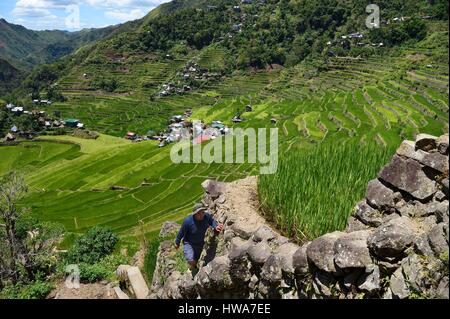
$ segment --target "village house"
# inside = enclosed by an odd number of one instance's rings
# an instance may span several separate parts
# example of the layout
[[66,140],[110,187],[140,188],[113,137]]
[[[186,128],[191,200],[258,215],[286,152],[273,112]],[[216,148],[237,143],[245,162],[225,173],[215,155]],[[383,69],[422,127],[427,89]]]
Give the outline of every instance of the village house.
[[233,116],[232,122],[234,123],[238,123],[242,122],[242,119],[240,117],[236,116],[234,118]]
[[24,109],[23,107],[15,107],[11,109],[11,112],[18,114],[19,114],[23,113]]
[[5,138],[6,141],[14,141],[16,138],[13,134],[9,133],[8,133]]
[[74,119],[68,119],[64,121],[64,125],[67,127],[71,127],[76,128],[80,122],[78,121],[80,120]]
[[125,137],[125,139],[131,140],[135,140],[137,138],[137,134],[133,132],[128,132]]

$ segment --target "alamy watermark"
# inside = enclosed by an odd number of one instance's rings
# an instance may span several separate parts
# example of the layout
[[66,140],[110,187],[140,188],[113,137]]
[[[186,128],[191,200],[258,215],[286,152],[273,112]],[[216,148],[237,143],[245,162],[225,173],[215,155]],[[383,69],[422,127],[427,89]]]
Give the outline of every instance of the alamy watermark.
[[369,14],[366,19],[365,23],[367,28],[372,29],[376,28],[380,28],[380,9],[378,5],[374,4],[368,4],[366,8],[366,13],[370,13]]
[[78,265],[72,264],[71,265],[67,265],[65,271],[67,276],[65,282],[65,286],[70,289],[79,289],[80,287],[80,270]]
[[216,130],[206,129],[202,128],[203,124],[199,121],[194,121],[191,130],[187,129],[180,129],[177,133],[179,141],[173,145],[170,151],[170,155],[172,162],[176,164],[183,163],[220,163],[239,164],[248,163],[259,164],[260,174],[274,174],[278,167],[278,128],[265,128],[227,129],[227,133],[223,135]]

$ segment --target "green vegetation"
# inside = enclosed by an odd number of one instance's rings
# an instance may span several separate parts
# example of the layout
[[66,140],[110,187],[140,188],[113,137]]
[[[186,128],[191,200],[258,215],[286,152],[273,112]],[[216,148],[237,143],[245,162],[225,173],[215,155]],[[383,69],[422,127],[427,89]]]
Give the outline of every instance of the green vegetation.
[[118,238],[110,229],[97,226],[90,229],[84,234],[78,238],[76,240],[71,250],[69,251],[68,258],[71,262],[75,263],[82,262],[90,264],[94,264],[112,252],[118,240]]
[[149,244],[146,253],[145,252],[144,267],[143,272],[148,282],[152,282],[157,260],[157,254],[159,249],[160,241],[156,239],[149,242]]
[[[418,132],[439,135],[448,130],[448,25],[440,10],[449,4],[444,1],[380,1],[384,19],[410,15],[413,20],[385,25],[379,30],[365,33],[364,42],[385,42],[383,47],[340,44],[341,35],[365,30],[365,1],[268,1],[264,4],[241,5],[241,13],[248,15],[244,22],[225,1],[207,1],[217,9],[207,9],[203,0],[180,0],[162,5],[145,17],[90,47],[81,48],[77,52],[50,65],[39,66],[27,77],[20,89],[4,98],[6,102],[20,103],[31,108],[31,97],[52,97],[54,104],[44,107],[46,113],[81,120],[88,129],[99,132],[99,136],[77,132],[75,136],[41,136],[38,140],[0,146],[0,177],[13,169],[23,172],[30,189],[20,204],[31,209],[33,217],[42,222],[57,222],[65,227],[65,240],[59,245],[70,249],[79,236],[97,225],[110,228],[120,239],[119,244],[136,249],[138,239],[143,235],[150,244],[145,259],[145,273],[149,280],[153,273],[159,241],[156,234],[166,220],[181,221],[204,192],[199,184],[208,178],[229,181],[258,173],[257,166],[252,164],[173,164],[169,158],[170,147],[158,148],[155,141],[132,143],[122,138],[128,130],[141,134],[166,128],[169,117],[193,108],[192,119],[201,119],[207,123],[217,119],[234,128],[279,128],[280,164],[277,175],[261,177],[259,188],[265,212],[288,234],[302,240],[344,227],[346,218],[365,190],[367,182],[374,177],[403,139],[413,139]],[[194,90],[165,97],[158,96],[163,84],[177,83],[186,65],[192,61],[218,75],[213,81],[201,80]],[[82,276],[86,282],[108,277],[121,257],[113,253],[112,257],[95,257],[82,264]],[[33,123],[0,108],[0,137],[4,136],[14,124],[25,131]],[[233,125],[231,120],[238,113],[244,121]],[[233,32],[233,25],[243,22],[242,32]],[[244,112],[246,105],[252,105],[252,112]],[[425,15],[435,16],[431,19],[416,19]]]
[[369,180],[375,178],[378,172],[393,154],[394,149],[386,149],[374,143],[363,144],[350,142],[344,144],[322,144],[310,150],[295,150],[282,157],[275,175],[261,175],[259,179],[258,190],[262,209],[267,217],[274,222],[285,232],[290,236],[302,241],[310,240],[328,232],[344,229],[348,218],[356,202],[364,196],[365,188]]
[[50,63],[61,57],[69,54],[82,46],[94,43],[98,40],[106,37],[119,29],[120,31],[120,26],[110,26],[105,28],[95,29],[87,29],[76,32],[69,32],[56,30],[48,31],[36,31],[27,29],[22,26],[9,23],[5,19],[0,19],[0,41],[3,45],[0,51],[0,59],[4,59],[17,68],[26,71],[30,71],[34,66],[44,63]]
[[57,260],[54,253],[54,249],[58,241],[62,238],[63,230],[60,226],[52,223],[38,221],[30,216],[29,211],[17,204],[28,191],[28,187],[25,183],[22,175],[15,172],[11,172],[0,178],[0,288],[7,297],[17,295],[26,298],[40,298],[51,286],[42,282],[56,270]]
[[14,286],[8,286],[1,290],[0,291],[0,299],[44,299],[51,291],[55,287],[53,283],[46,282],[42,281],[36,281],[29,284],[18,284]]
[[[84,283],[93,283],[102,280],[107,280],[112,281],[116,280],[116,271],[118,266],[122,264],[126,264],[130,263],[130,258],[119,254],[112,254],[105,257],[94,263],[87,263],[83,262],[78,264],[80,272],[80,281]],[[63,265],[67,265],[64,262]]]
[[25,74],[13,66],[7,61],[0,58],[0,97],[11,91],[19,86],[25,75]]

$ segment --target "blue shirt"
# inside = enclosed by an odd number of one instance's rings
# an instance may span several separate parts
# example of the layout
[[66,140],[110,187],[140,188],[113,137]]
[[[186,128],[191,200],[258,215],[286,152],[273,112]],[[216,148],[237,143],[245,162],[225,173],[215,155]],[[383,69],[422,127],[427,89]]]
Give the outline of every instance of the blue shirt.
[[180,245],[181,240],[184,239],[183,243],[188,243],[195,246],[204,246],[204,241],[205,233],[209,227],[216,228],[218,224],[214,219],[209,213],[205,213],[203,220],[199,221],[195,219],[193,215],[188,216],[184,221],[180,229],[176,238],[176,246]]

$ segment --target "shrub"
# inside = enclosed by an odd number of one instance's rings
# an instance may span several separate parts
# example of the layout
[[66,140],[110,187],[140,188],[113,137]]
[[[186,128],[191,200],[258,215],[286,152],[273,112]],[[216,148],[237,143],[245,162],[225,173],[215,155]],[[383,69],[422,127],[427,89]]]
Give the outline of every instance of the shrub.
[[51,291],[54,287],[53,283],[39,281],[35,281],[35,282],[28,284],[7,285],[0,293],[0,299],[44,299]]
[[104,257],[110,254],[113,250],[119,238],[108,228],[97,226],[87,231],[87,233],[76,239],[73,248],[69,252],[69,260],[74,263],[81,262],[93,264],[99,261]]
[[86,263],[82,263],[79,265],[80,275],[80,279],[82,282],[86,282],[91,283],[99,281],[105,279],[109,276],[111,272],[103,265],[99,263],[91,265]]

